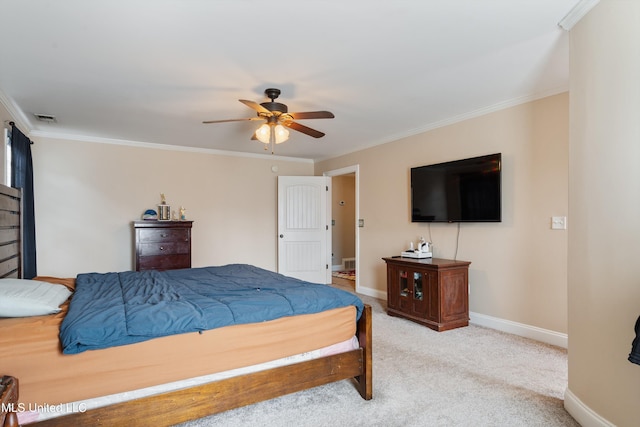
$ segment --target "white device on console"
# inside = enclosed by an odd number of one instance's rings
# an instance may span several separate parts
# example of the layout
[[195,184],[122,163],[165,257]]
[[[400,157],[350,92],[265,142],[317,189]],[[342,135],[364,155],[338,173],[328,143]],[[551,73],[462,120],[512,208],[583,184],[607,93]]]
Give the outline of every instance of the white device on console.
[[410,246],[408,250],[401,253],[401,257],[421,259],[426,258],[432,258],[433,254],[432,253],[433,246],[430,242],[426,242],[424,238],[421,236],[417,249],[414,249],[413,242],[410,242]]

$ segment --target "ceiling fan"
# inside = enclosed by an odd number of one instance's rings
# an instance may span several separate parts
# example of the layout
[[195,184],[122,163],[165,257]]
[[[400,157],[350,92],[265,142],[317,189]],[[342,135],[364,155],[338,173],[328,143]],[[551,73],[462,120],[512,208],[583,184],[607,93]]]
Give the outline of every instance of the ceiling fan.
[[269,88],[265,90],[265,95],[272,101],[268,102],[258,103],[253,101],[240,99],[239,101],[256,111],[257,115],[256,117],[247,118],[203,121],[204,124],[219,123],[241,121],[250,121],[263,120],[266,122],[253,134],[252,139],[256,139],[265,144],[265,150],[271,145],[273,154],[275,144],[278,144],[287,140],[289,136],[289,132],[287,128],[295,130],[315,138],[320,138],[324,136],[324,133],[296,122],[298,120],[329,118],[335,117],[331,112],[325,111],[321,111],[289,113],[287,105],[274,101],[280,96],[281,90],[274,88]]

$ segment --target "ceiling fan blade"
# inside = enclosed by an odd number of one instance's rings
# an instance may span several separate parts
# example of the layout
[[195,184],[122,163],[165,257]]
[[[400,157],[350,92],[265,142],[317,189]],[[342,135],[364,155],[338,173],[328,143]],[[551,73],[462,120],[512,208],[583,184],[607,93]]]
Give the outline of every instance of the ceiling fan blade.
[[325,134],[321,132],[316,130],[292,121],[288,122],[282,122],[282,126],[283,125],[299,132],[306,134],[315,138],[322,138]]
[[304,112],[292,113],[288,113],[292,118],[296,120],[307,119],[314,119],[331,118],[335,118],[334,114],[328,111],[316,111],[312,112]]
[[261,117],[253,117],[251,118],[231,119],[217,120],[203,121],[202,123],[206,124],[217,123],[231,122],[244,121],[265,120]]
[[249,107],[260,113],[271,115],[271,111],[270,111],[258,103],[253,101],[240,99],[239,101]]

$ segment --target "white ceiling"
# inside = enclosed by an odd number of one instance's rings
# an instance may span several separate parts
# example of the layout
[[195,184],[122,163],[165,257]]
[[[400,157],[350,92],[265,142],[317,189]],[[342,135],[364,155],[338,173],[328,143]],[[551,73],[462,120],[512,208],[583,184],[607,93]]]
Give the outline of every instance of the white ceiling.
[[[290,140],[276,147],[276,155],[319,160],[405,137],[431,128],[568,89],[568,34],[556,25],[579,0],[307,0],[270,2],[254,0],[116,0],[99,2],[82,0],[0,0],[0,100],[31,135],[114,142],[139,142],[261,154],[267,153],[260,142],[249,140],[258,122],[202,124],[203,120],[255,117],[255,112],[237,100],[244,99],[265,102],[264,89],[272,86],[283,90],[279,100],[293,112],[330,110],[336,119],[307,120],[299,122],[327,134],[318,140],[292,130]],[[58,120],[53,124],[37,121],[33,114],[51,114]]]

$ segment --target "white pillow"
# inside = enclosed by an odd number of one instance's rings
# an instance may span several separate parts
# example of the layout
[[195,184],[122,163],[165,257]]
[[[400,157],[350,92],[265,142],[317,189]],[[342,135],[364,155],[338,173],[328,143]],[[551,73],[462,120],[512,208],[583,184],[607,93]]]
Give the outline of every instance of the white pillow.
[[62,285],[38,281],[6,278],[7,279],[0,279],[0,317],[22,317],[44,315],[60,312],[60,307],[69,297],[72,293],[68,288]]

